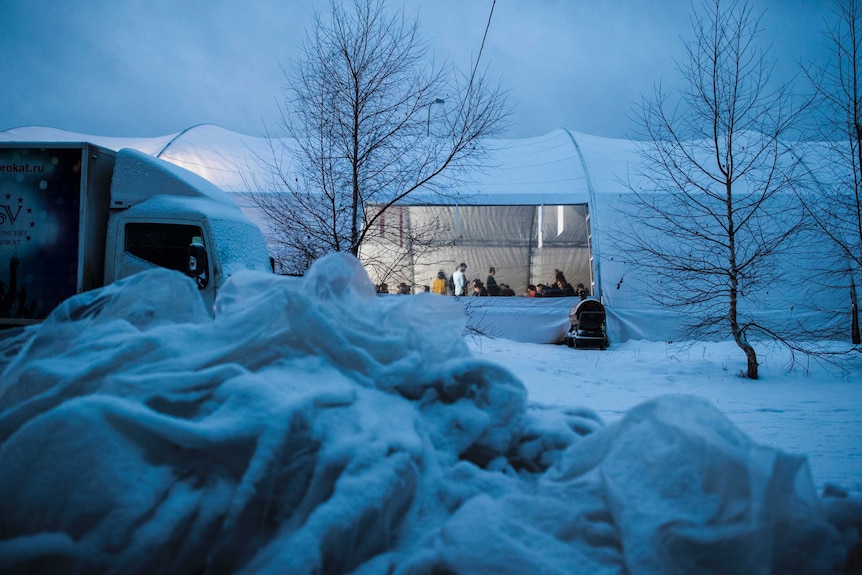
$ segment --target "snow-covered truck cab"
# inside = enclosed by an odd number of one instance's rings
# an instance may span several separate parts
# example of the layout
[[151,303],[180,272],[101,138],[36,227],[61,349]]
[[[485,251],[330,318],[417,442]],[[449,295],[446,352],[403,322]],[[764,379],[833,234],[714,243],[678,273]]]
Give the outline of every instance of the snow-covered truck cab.
[[156,266],[177,270],[195,279],[206,307],[212,313],[216,293],[231,274],[243,269],[273,271],[262,233],[220,188],[191,172],[138,151],[126,149],[117,152],[87,143],[0,142],[0,328],[24,325],[44,319],[62,300]]
[[155,266],[178,270],[194,277],[208,311],[212,310],[216,293],[231,274],[243,269],[272,271],[265,242],[258,227],[248,220],[233,201],[219,188],[195,174],[137,151],[125,149],[118,152],[111,187],[110,210],[107,231],[104,283],[109,283]]

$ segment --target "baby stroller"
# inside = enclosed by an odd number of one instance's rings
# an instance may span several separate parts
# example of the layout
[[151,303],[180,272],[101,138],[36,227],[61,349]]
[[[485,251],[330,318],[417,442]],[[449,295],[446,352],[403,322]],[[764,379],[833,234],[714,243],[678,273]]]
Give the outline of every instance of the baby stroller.
[[587,298],[580,301],[571,308],[569,315],[571,327],[566,336],[566,343],[569,347],[580,348],[597,348],[604,350],[610,344],[605,330],[606,320],[606,314],[604,306],[599,300],[592,298]]

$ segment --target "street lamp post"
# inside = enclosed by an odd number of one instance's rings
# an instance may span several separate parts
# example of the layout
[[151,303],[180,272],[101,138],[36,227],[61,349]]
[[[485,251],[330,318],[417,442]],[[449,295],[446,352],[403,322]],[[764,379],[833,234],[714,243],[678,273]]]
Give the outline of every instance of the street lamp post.
[[437,98],[429,103],[428,106],[427,119],[426,126],[426,136],[430,136],[430,121],[431,107],[435,104],[444,104],[445,102],[443,99]]

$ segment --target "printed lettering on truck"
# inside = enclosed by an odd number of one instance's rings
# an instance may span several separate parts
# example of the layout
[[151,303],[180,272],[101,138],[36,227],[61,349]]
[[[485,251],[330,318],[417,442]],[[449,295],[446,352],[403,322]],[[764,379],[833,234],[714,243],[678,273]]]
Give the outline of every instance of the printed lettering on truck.
[[63,300],[75,294],[77,290],[81,161],[81,149],[33,149],[5,148],[0,150],[0,262],[0,319],[42,319]]

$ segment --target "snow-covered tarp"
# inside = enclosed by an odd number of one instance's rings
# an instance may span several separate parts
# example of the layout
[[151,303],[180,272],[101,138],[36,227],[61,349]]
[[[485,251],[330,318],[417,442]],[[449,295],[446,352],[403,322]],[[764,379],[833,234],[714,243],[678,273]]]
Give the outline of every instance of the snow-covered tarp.
[[191,280],[173,271],[153,270],[65,301],[44,323],[0,338],[0,571],[7,573],[546,573],[828,573],[840,571],[849,545],[815,493],[805,458],[753,443],[708,402],[682,394],[645,402],[607,426],[590,409],[531,407],[524,384],[505,368],[471,353],[461,334],[467,318],[456,299],[423,294],[410,297],[379,297],[358,261],[339,253],[319,260],[304,278],[286,278],[248,271],[234,275],[219,294],[215,319],[205,312]]
[[457,299],[463,306],[467,319],[467,327],[469,332],[482,334],[491,337],[531,343],[562,343],[571,327],[569,314],[573,306],[580,300],[576,297],[549,297],[537,298],[515,297],[462,297]]
[[[463,305],[467,319],[467,332],[525,343],[537,343],[544,344],[563,343],[572,326],[569,315],[580,300],[577,296],[528,298],[524,297],[462,297],[457,300]],[[606,331],[612,342],[644,339],[648,340],[657,333],[673,333],[673,317],[657,308],[646,308],[636,311],[605,308]]]

